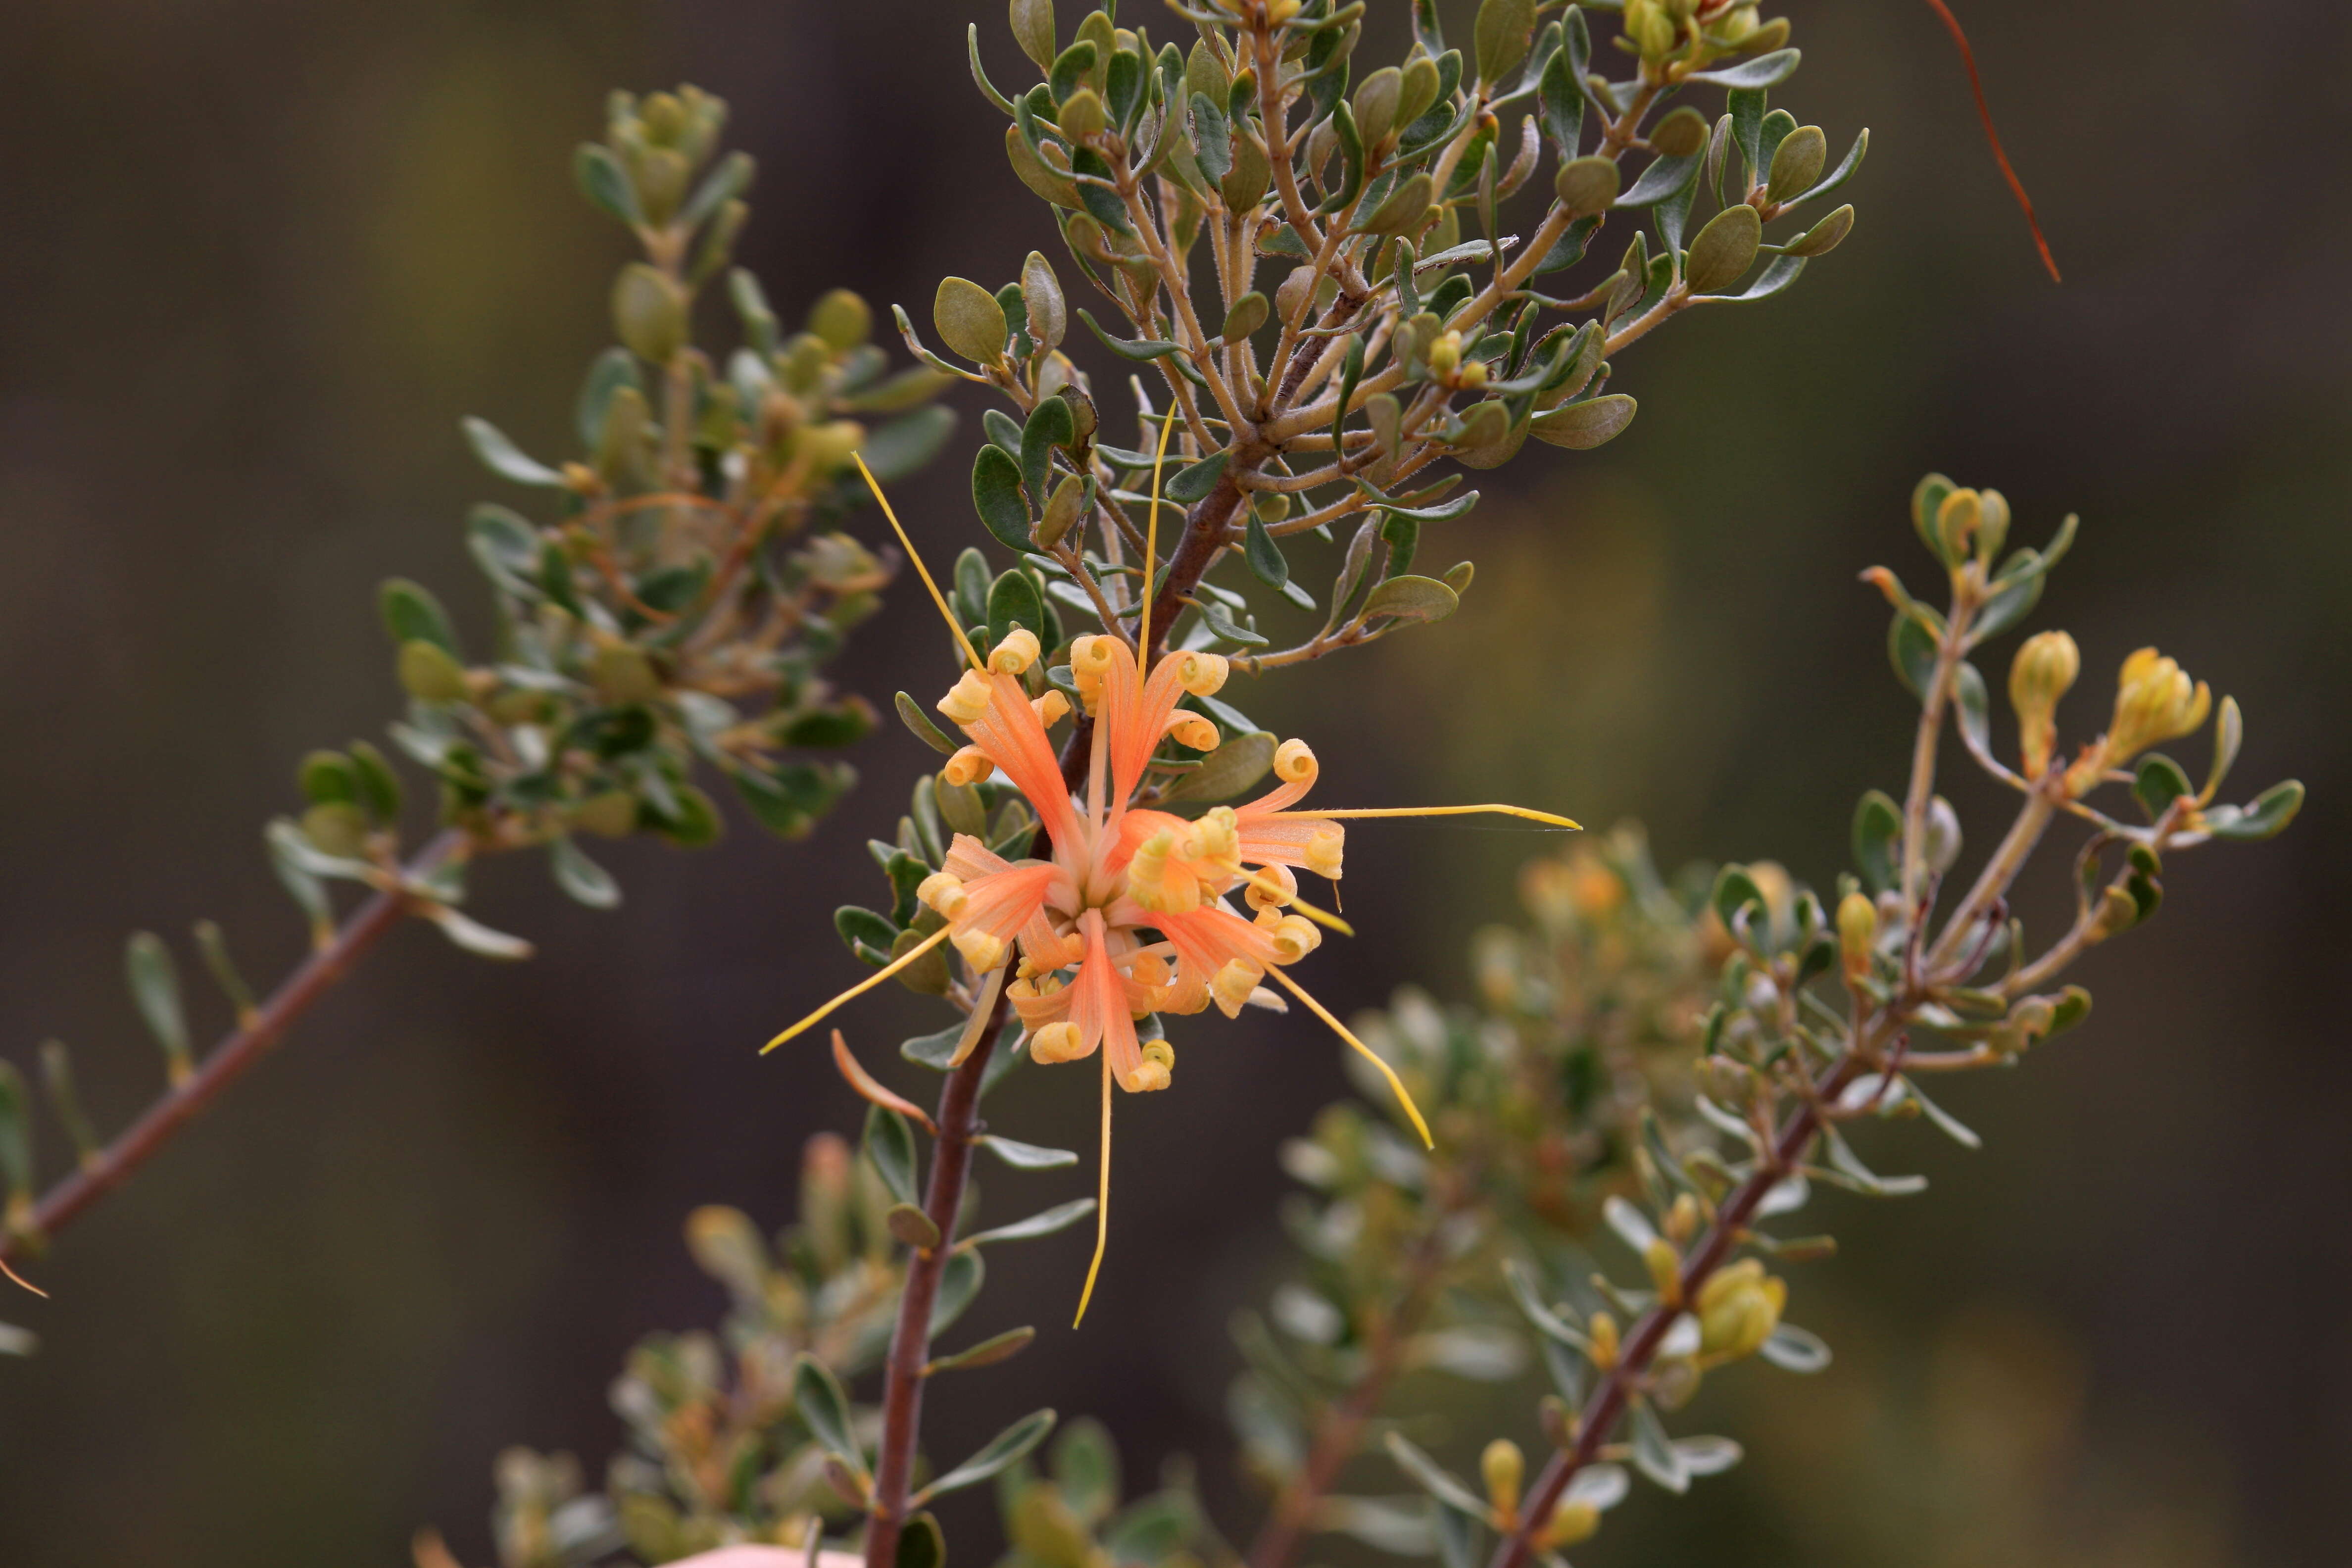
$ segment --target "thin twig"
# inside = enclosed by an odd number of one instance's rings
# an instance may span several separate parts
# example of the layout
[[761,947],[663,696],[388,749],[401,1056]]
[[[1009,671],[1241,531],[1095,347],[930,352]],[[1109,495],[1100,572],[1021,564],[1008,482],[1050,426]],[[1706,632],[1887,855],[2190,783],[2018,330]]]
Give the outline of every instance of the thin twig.
[[[412,908],[413,897],[396,886],[375,893],[275,989],[249,1023],[230,1033],[187,1079],[160,1098],[130,1127],[41,1197],[33,1209],[29,1229],[0,1235],[0,1261],[20,1259],[37,1251],[94,1204],[124,1183],[249,1068]],[[460,849],[464,837],[453,828],[436,837],[404,869],[403,882],[419,880]]]

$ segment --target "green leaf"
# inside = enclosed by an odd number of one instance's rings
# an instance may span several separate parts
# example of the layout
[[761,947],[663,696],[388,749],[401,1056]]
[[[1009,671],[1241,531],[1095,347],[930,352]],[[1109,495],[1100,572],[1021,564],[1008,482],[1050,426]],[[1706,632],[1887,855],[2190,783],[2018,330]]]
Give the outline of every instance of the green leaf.
[[1449,500],[1425,507],[1413,507],[1391,498],[1359,478],[1356,482],[1360,491],[1366,496],[1369,509],[1379,511],[1390,517],[1402,517],[1418,523],[1451,521],[1465,514],[1478,502],[1481,493],[1474,489]]
[[1897,612],[1889,631],[1889,657],[1894,668],[1904,686],[1924,702],[1935,671],[1938,655],[1937,637],[1916,615]]
[[1758,1351],[1764,1360],[1784,1371],[1799,1373],[1812,1373],[1822,1370],[1830,1364],[1832,1358],[1830,1347],[1816,1334],[1790,1323],[1780,1322]]
[[1739,929],[1735,921],[1741,910],[1753,908],[1755,914],[1751,919],[1760,918],[1768,908],[1757,884],[1741,867],[1725,866],[1718,873],[1710,898],[1712,907],[1727,930],[1736,931]]
[[1542,1336],[1562,1344],[1581,1348],[1582,1338],[1541,1300],[1535,1273],[1517,1258],[1505,1260],[1503,1267],[1505,1279],[1520,1311]]
[[1630,1412],[1633,1444],[1632,1458],[1636,1468],[1655,1484],[1678,1494],[1687,1491],[1690,1476],[1686,1466],[1666,1432],[1654,1407],[1646,1401],[1635,1402]]
[[[1181,345],[1171,341],[1150,340],[1129,341],[1115,337],[1102,327],[1085,308],[1076,312],[1082,321],[1108,349],[1123,358],[1137,362],[1147,362],[1181,352]],[[1138,466],[1148,468],[1150,460],[1147,458]]]
[[1029,1325],[1006,1331],[966,1349],[933,1359],[926,1369],[926,1375],[945,1371],[975,1369],[1005,1361],[1026,1348],[1036,1337],[1036,1330]]
[[1452,588],[1435,579],[1408,574],[1391,577],[1378,584],[1366,599],[1362,615],[1365,620],[1389,616],[1400,621],[1434,622],[1444,619],[1459,607],[1459,597]]
[[869,1474],[862,1452],[854,1435],[854,1424],[849,1399],[831,1371],[809,1354],[802,1353],[794,1363],[793,1384],[794,1406],[799,1418],[817,1442],[862,1478]]
[[1819,183],[1787,205],[1792,206],[1808,202],[1834,191],[1853,177],[1864,161],[1869,142],[1869,132],[1866,128],[1861,132],[1838,166]]
[[421,911],[456,945],[476,955],[504,962],[519,962],[533,957],[534,947],[528,940],[493,930],[446,905],[436,905]]
[[1254,786],[1271,768],[1277,741],[1272,733],[1255,731],[1233,736],[1202,758],[1200,766],[1183,774],[1163,788],[1161,801],[1192,800],[1211,803],[1229,799]]
[[883,424],[869,436],[860,451],[877,481],[886,483],[907,477],[929,463],[942,448],[957,426],[957,416],[953,409],[934,405],[918,409]]
[[[992,1134],[982,1134],[977,1142],[1010,1167],[1021,1170],[1033,1171],[1064,1168],[1076,1164],[1079,1157],[1075,1152],[1033,1145]],[[960,1035],[961,1026],[958,1026],[951,1035]]]
[[1966,742],[1977,754],[1989,754],[1990,736],[1989,696],[1984,679],[1973,665],[1962,660],[1956,665],[1954,680],[1955,715]]
[[931,1331],[934,1335],[943,1332],[964,1312],[985,1281],[983,1255],[976,1249],[960,1247],[950,1253],[942,1271],[932,1315]]
[[1161,492],[1165,500],[1189,504],[1204,500],[1212,491],[1223,472],[1230,456],[1229,449],[1213,454],[1181,468],[1165,479]]
[[1705,153],[1699,153],[1679,157],[1655,157],[1631,189],[1619,195],[1613,205],[1622,208],[1657,205],[1687,190],[1699,173]]
[[1008,331],[1005,313],[994,295],[971,280],[952,276],[942,279],[934,296],[934,326],[943,342],[952,352],[978,364],[994,363],[1004,353]]
[[1800,48],[1789,47],[1770,52],[1722,69],[1692,73],[1685,81],[1751,91],[1769,89],[1788,79],[1796,71],[1802,57]]
[[0,1059],[0,1184],[4,1184],[13,1206],[28,1199],[35,1189],[36,1175],[31,1098],[21,1071],[12,1063]]
[[1485,1517],[1488,1506],[1474,1491],[1437,1464],[1429,1455],[1393,1430],[1385,1434],[1385,1445],[1391,1459],[1424,1489],[1443,1502],[1465,1510],[1479,1518]]
[[899,1202],[913,1204],[918,1201],[915,1181],[917,1152],[911,1130],[904,1116],[878,1106],[871,1106],[866,1119],[861,1146],[888,1191]]
[[1045,497],[1052,449],[1071,445],[1076,439],[1074,414],[1068,400],[1056,396],[1038,399],[1021,432],[1019,456],[1023,479],[1030,496],[1041,508]]
[[1261,518],[1252,515],[1246,526],[1244,542],[1245,562],[1253,574],[1268,585],[1278,589],[1287,584],[1289,574],[1288,563]]
[[461,420],[461,428],[475,456],[495,473],[513,482],[538,488],[560,488],[563,482],[562,473],[525,455],[508,437],[486,420],[473,416]]
[[893,1568],[945,1568],[946,1548],[942,1531],[936,1518],[927,1510],[918,1512],[904,1521],[896,1551]]
[[911,1203],[901,1202],[891,1206],[885,1215],[885,1225],[890,1235],[903,1245],[927,1251],[940,1243],[942,1236],[938,1226],[921,1208]]
[[902,1042],[898,1052],[904,1059],[942,1072],[950,1070],[949,1064],[961,1040],[964,1024],[961,1021],[933,1035],[914,1037]]
[[583,142],[575,151],[573,164],[574,177],[584,196],[598,209],[617,221],[635,226],[645,221],[634,187],[616,156],[604,145]]
[[1865,793],[1857,805],[1851,829],[1851,847],[1855,865],[1871,891],[1881,893],[1893,889],[1898,881],[1902,816],[1900,809],[1888,795],[1874,789]]
[[943,755],[952,755],[960,747],[931,719],[908,692],[901,690],[895,695],[894,706],[905,727],[920,741]]
[[1474,53],[1479,80],[1491,85],[1499,84],[1526,59],[1537,18],[1535,0],[1482,0],[1474,26]]
[[136,1007],[170,1061],[175,1082],[184,1078],[191,1064],[192,1040],[184,1010],[175,962],[164,942],[152,932],[139,931],[131,935],[126,947],[126,976]]
[[[1045,608],[1035,584],[1024,571],[1015,568],[996,577],[988,598],[988,629],[992,647],[1011,634],[1017,625],[1038,637],[1041,648],[1050,648]],[[1046,400],[1060,403],[1058,398]]]
[[1020,1221],[968,1237],[959,1242],[959,1247],[975,1247],[991,1243],[1033,1239],[1057,1233],[1092,1214],[1096,1207],[1096,1199],[1083,1198],[1069,1201]]
[[1269,641],[1265,637],[1236,622],[1230,612],[1218,599],[1205,593],[1194,602],[1203,623],[1213,636],[1221,640],[1240,646],[1263,647]]
[[2207,826],[2215,837],[2244,841],[2266,839],[2284,830],[2300,811],[2305,796],[2305,785],[2292,779],[2273,786],[2243,808],[2218,807],[2206,813]]
[[976,1453],[932,1482],[917,1496],[923,1500],[990,1479],[1028,1454],[1051,1432],[1056,1419],[1055,1411],[1042,1408],[1004,1429]]
[[387,579],[379,588],[379,610],[383,626],[395,646],[421,640],[434,645],[455,658],[461,657],[448,617],[436,598],[422,585],[403,577]]
[[1029,508],[1021,491],[1021,468],[1013,458],[993,443],[982,447],[975,457],[971,479],[971,491],[974,507],[985,527],[997,540],[1018,552],[1033,549]]
[[2159,753],[2150,752],[2142,757],[2137,764],[2133,793],[2153,823],[2176,799],[2192,795],[2193,791],[2185,773],[2176,763]]
[[559,887],[569,896],[583,905],[597,909],[611,909],[621,903],[621,890],[615,879],[589,858],[569,837],[557,837],[549,842],[550,867]]
[[1638,409],[1637,400],[1629,395],[1611,394],[1563,405],[1533,417],[1528,434],[1549,444],[1571,449],[1591,449],[1612,439],[1629,426]]

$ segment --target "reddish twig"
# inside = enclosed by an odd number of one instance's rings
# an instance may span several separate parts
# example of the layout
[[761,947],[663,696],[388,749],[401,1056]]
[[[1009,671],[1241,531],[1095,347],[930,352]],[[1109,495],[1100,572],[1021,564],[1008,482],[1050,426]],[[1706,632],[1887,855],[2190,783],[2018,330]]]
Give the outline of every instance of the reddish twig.
[[[412,896],[395,888],[377,892],[282,982],[249,1022],[226,1037],[185,1080],[168,1090],[132,1124],[77,1171],[50,1188],[34,1206],[27,1228],[0,1235],[0,1263],[29,1256],[107,1194],[119,1187],[275,1045],[293,1025],[411,910]],[[404,879],[423,877],[457,849],[462,837],[453,829],[436,837],[405,869]]]
[[2063,281],[2037,219],[2032,201],[2005,153],[1990,114],[1971,47],[1962,27],[1944,0],[1926,0],[1950,34],[1962,58],[1983,129],[2001,173],[2022,212],[2042,262],[2054,282]]

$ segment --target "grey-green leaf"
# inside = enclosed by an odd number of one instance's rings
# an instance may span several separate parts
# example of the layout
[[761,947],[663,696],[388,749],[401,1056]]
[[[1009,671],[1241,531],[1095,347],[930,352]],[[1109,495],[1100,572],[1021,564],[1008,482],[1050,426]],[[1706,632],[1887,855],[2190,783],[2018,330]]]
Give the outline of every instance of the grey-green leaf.
[[510,439],[487,420],[468,416],[460,422],[463,432],[475,456],[495,473],[516,483],[541,488],[558,488],[563,483],[561,472],[525,455]]
[[591,859],[569,837],[559,837],[549,843],[551,868],[557,883],[568,896],[593,909],[611,909],[620,904],[622,895],[618,883],[608,872]]
[[794,1405],[802,1422],[821,1445],[863,1477],[866,1473],[864,1457],[854,1436],[852,1414],[847,1396],[830,1370],[805,1352],[796,1359],[793,1375]]
[[1404,621],[1433,622],[1446,618],[1459,607],[1459,597],[1452,588],[1435,579],[1408,574],[1387,579],[1373,589],[1365,603],[1363,616],[1366,620],[1385,616]]
[[1063,1168],[1076,1164],[1079,1157],[1075,1152],[1034,1145],[1012,1140],[994,1134],[983,1134],[977,1142],[1006,1164],[1016,1169],[1033,1171]]
[[991,1479],[1029,1453],[1052,1431],[1056,1416],[1052,1409],[1041,1409],[1007,1427],[972,1456],[935,1480],[919,1495],[922,1500]]
[[1057,1233],[1092,1214],[1097,1202],[1089,1197],[1069,1201],[1021,1221],[967,1237],[959,1244],[960,1247],[973,1247],[991,1243],[1032,1239]]

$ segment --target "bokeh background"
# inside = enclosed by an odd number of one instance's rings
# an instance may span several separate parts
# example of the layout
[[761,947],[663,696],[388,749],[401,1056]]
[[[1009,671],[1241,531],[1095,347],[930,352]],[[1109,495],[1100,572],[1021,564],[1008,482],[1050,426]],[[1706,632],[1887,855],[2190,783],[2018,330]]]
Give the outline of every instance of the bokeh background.
[[[1910,1129],[1880,1135],[1935,1186],[1901,1205],[1823,1199],[1846,1254],[1798,1278],[1792,1311],[1841,1348],[1824,1379],[1742,1373],[1706,1415],[1755,1457],[1682,1501],[1641,1496],[1580,1558],[1589,1563],[2314,1564],[2341,1562],[2343,1479],[2352,1459],[2352,1061],[2346,1037],[2352,352],[2342,280],[2352,209],[2335,197],[2352,110],[2335,80],[2352,12],[2306,0],[2212,8],[2179,0],[1979,0],[1966,7],[2000,116],[2069,279],[2045,279],[1979,139],[1957,59],[1921,5],[1792,4],[1807,65],[1780,99],[1843,142],[1872,127],[1854,237],[1775,302],[1685,319],[1620,366],[1644,411],[1625,438],[1590,456],[1533,447],[1426,550],[1481,565],[1461,616],[1247,700],[1260,718],[1312,729],[1334,801],[1507,798],[1648,826],[1663,860],[1773,858],[1826,885],[1860,790],[1897,784],[1910,726],[1863,565],[1927,575],[1903,508],[1925,468],[2004,489],[2030,541],[2075,509],[2086,526],[2037,620],[2074,630],[2089,667],[2070,718],[2087,730],[2122,654],[2154,639],[2246,708],[2245,791],[2295,772],[2314,802],[2285,840],[2176,861],[2162,917],[2084,966],[2100,1003],[2087,1030],[1948,1100],[1990,1141],[1972,1156]],[[373,584],[413,574],[483,623],[457,526],[468,501],[498,491],[456,437],[467,411],[556,448],[622,241],[572,193],[566,163],[610,88],[697,82],[725,96],[762,171],[743,256],[788,310],[837,281],[922,310],[940,274],[1005,279],[1050,230],[1002,163],[999,121],[965,79],[963,24],[1011,70],[998,0],[407,0],[402,4],[17,0],[0,59],[0,1053],[70,1039],[101,1121],[125,1120],[159,1078],[119,981],[124,931],[221,919],[251,973],[276,973],[301,941],[257,843],[302,750],[378,732],[394,700]],[[398,1564],[422,1522],[486,1562],[490,1455],[511,1441],[603,1458],[617,1437],[603,1389],[635,1336],[711,1320],[719,1301],[677,1239],[691,1205],[722,1200],[781,1223],[803,1137],[856,1109],[817,1058],[754,1060],[764,1034],[856,973],[828,929],[925,754],[893,726],[857,754],[867,781],[814,843],[783,846],[743,824],[714,851],[610,850],[628,902],[608,916],[570,905],[522,862],[478,877],[480,913],[542,943],[538,962],[500,968],[405,930],[257,1073],[40,1268],[56,1300],[4,1299],[42,1352],[0,1363],[0,1560],[14,1563]],[[1041,1347],[935,1403],[934,1450],[959,1452],[1039,1402],[1109,1419],[1137,1475],[1188,1451],[1234,1528],[1250,1520],[1221,1423],[1227,1317],[1278,1264],[1276,1144],[1343,1088],[1335,1048],[1306,1025],[1265,1021],[1187,1053],[1181,1090],[1125,1108],[1115,1247],[1087,1329],[1063,1328],[1087,1243],[1075,1232],[998,1270],[974,1326],[1040,1321]],[[1364,935],[1318,958],[1319,992],[1343,1008],[1376,1005],[1402,975],[1460,995],[1471,929],[1513,912],[1513,868],[1550,841],[1517,833],[1404,825],[1351,835],[1349,908]],[[903,591],[856,643],[853,684],[878,697],[946,678],[929,610]],[[1027,1074],[997,1124],[1049,1142],[1087,1124],[1091,1077]],[[941,552],[975,538],[959,458],[903,489],[902,508]],[[877,1047],[937,1017],[898,995],[851,1020]],[[1963,779],[1953,790],[1981,848],[2000,803]],[[993,1528],[979,1505],[955,1518],[961,1560],[984,1557]]]

